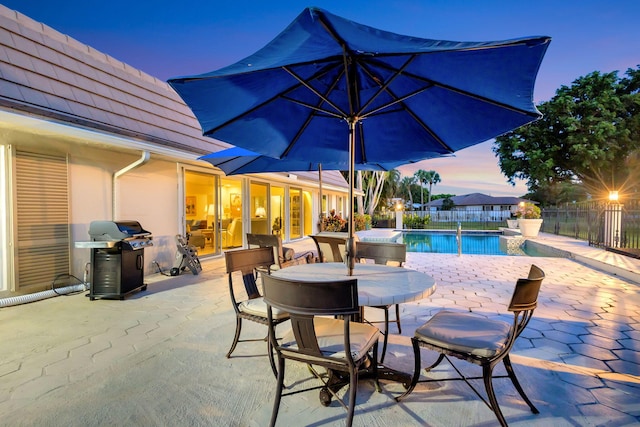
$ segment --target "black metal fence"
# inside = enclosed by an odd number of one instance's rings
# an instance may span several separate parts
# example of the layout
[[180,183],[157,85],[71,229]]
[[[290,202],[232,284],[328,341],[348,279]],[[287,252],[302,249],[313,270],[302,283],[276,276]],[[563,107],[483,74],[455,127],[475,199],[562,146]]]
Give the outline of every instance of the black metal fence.
[[542,209],[543,222],[541,231],[588,241],[590,245],[636,257],[640,257],[640,200],[628,200],[623,203],[589,202],[570,204],[563,206]]

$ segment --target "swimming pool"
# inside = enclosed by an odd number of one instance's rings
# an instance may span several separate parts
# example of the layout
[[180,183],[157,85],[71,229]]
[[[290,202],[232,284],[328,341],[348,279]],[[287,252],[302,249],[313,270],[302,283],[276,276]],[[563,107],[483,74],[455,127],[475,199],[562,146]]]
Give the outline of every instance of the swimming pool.
[[[462,254],[510,256],[550,256],[555,257],[560,255],[551,251],[546,251],[538,245],[530,245],[526,240],[523,244],[497,232],[462,232]],[[408,252],[458,254],[458,245],[455,233],[434,231],[403,231],[399,241],[406,244]]]

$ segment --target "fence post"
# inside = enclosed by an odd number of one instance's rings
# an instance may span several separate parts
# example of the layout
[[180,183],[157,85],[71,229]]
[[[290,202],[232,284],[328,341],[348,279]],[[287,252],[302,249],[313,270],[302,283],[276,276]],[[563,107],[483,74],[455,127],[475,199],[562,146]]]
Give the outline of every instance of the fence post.
[[622,210],[622,204],[613,203],[608,205],[605,211],[604,224],[604,242],[605,246],[615,248],[620,247],[621,230]]

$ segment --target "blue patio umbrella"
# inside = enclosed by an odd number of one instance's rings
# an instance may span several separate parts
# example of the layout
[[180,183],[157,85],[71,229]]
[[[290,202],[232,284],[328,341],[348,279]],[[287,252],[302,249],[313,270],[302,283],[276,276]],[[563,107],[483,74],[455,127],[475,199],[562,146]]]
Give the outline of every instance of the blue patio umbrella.
[[[274,172],[313,171],[318,171],[319,179],[319,206],[322,206],[322,170],[332,170],[349,171],[349,163],[331,162],[322,163],[312,160],[300,160],[278,159],[262,155],[246,149],[238,147],[231,147],[231,148],[211,153],[200,157],[197,159],[206,161],[224,171],[226,175]],[[356,164],[355,168],[359,170],[382,171],[389,171],[401,165],[414,162],[396,162],[394,163],[378,163]]]
[[[307,8],[283,32],[256,53],[230,66],[204,74],[172,78],[169,83],[192,110],[206,135],[275,158],[306,160],[312,159],[321,163],[334,161],[349,164],[351,190],[355,165],[373,162],[399,162],[422,159],[450,153],[488,140],[539,118],[540,114],[533,103],[533,89],[538,70],[550,41],[550,37],[540,36],[499,41],[463,42],[425,39],[391,33],[353,22],[317,8]],[[353,266],[353,191],[350,200],[348,259],[350,274]]]
[[[197,159],[206,161],[224,171],[226,175],[246,174],[250,173],[310,171],[332,170],[349,171],[349,162],[321,162],[311,159],[304,160],[292,159],[278,159],[267,156],[239,147],[233,147],[231,148],[211,153],[200,157]],[[358,170],[381,171],[388,171],[396,168],[404,164],[413,163],[413,161],[405,161],[403,162],[377,163],[356,164],[354,169]]]

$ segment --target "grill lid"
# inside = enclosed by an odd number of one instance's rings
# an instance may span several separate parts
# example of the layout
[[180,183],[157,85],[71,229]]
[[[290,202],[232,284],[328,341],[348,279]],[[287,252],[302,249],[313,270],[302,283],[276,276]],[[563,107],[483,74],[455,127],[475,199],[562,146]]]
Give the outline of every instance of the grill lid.
[[97,241],[109,241],[120,240],[137,237],[148,237],[151,233],[143,229],[139,222],[135,221],[91,221],[89,229],[89,234],[92,240]]

